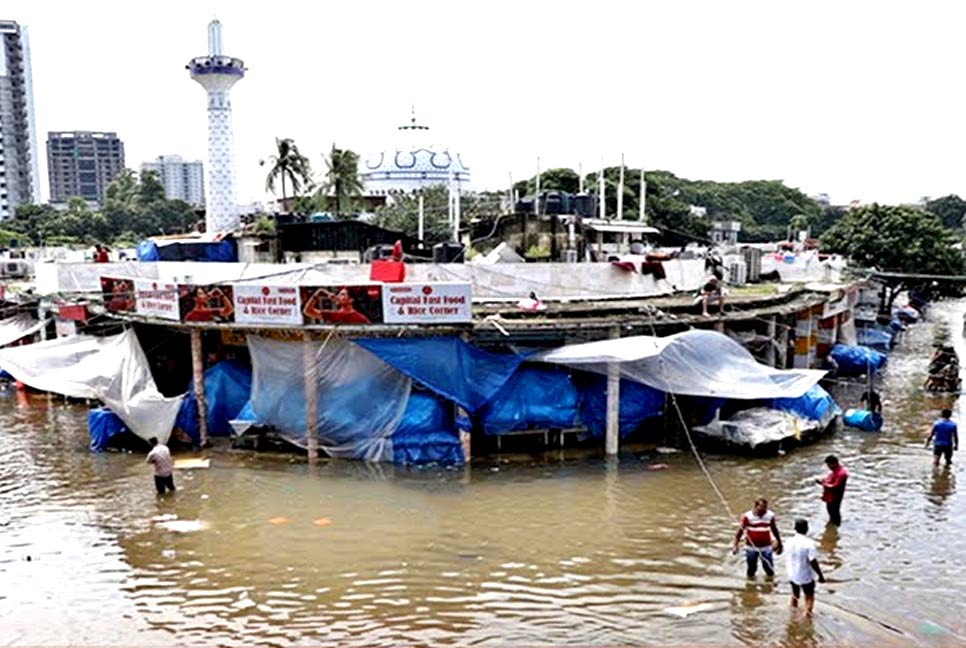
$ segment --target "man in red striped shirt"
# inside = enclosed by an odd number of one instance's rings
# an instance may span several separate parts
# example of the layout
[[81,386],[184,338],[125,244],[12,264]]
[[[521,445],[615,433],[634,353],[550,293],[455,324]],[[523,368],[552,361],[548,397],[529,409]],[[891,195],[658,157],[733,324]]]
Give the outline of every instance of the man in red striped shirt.
[[746,550],[747,574],[748,578],[753,578],[757,572],[758,560],[761,559],[762,566],[768,578],[774,576],[774,563],[772,541],[772,533],[775,540],[774,552],[780,554],[782,550],[782,543],[774,514],[768,510],[768,501],[763,498],[758,498],[754,503],[754,507],[741,516],[739,528],[736,533],[732,548],[734,553],[737,553],[742,534],[746,536]]

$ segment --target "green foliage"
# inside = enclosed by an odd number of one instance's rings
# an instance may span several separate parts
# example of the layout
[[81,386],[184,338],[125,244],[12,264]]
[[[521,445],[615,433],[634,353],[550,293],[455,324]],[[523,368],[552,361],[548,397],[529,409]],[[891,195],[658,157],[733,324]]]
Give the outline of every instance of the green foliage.
[[297,146],[291,138],[276,138],[276,153],[269,157],[270,168],[266,178],[266,191],[276,193],[276,183],[280,181],[281,187],[283,204],[287,202],[289,186],[292,190],[293,195],[298,196],[302,190],[312,184],[312,175],[310,161],[301,154]]
[[253,233],[258,234],[268,234],[272,235],[276,233],[276,224],[273,218],[266,215],[259,216],[252,226]]
[[3,224],[9,231],[18,235],[20,245],[90,245],[96,243],[105,243],[111,245],[129,245],[150,236],[188,231],[197,219],[192,206],[182,201],[165,199],[163,187],[153,172],[144,173],[140,178],[132,171],[126,170],[106,187],[103,205],[100,211],[93,209],[81,198],[73,197],[69,199],[65,209],[61,210],[49,205],[19,205],[14,217]]
[[966,202],[957,195],[954,194],[934,200],[928,201],[925,206],[927,211],[937,216],[946,227],[955,230],[966,228]]
[[355,198],[362,195],[363,185],[358,170],[359,156],[350,149],[338,149],[334,143],[328,157],[323,156],[327,167],[327,171],[324,183],[320,189],[320,195],[331,196],[336,216],[340,218],[344,214],[353,210]]
[[966,273],[966,257],[952,246],[959,240],[934,214],[903,206],[882,206],[875,204],[846,212],[822,237],[823,249],[847,255],[859,266],[874,267],[884,271],[911,273],[960,275]]
[[[554,168],[541,172],[540,177],[540,191],[560,191],[576,194],[579,190],[580,178],[576,172],[568,168]],[[514,183],[513,189],[521,196],[532,195],[536,190],[536,176],[528,180],[524,180]]]
[[[422,193],[424,201],[424,240],[430,243],[445,241],[452,239],[452,231],[449,223],[448,190],[445,185],[435,185],[423,189]],[[414,237],[418,236],[418,196],[414,194],[398,194],[392,196],[392,203],[377,209],[374,224],[385,228],[402,232]],[[461,230],[475,220],[486,217],[492,217],[500,213],[502,195],[498,192],[475,192],[461,194]]]

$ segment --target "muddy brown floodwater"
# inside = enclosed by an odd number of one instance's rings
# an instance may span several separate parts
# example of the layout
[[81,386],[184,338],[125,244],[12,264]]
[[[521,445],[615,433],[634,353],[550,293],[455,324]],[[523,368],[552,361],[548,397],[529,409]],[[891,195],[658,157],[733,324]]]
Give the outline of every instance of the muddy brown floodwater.
[[[788,610],[785,580],[746,582],[741,560],[727,550],[735,525],[688,453],[664,457],[668,470],[646,471],[639,453],[627,453],[618,461],[554,454],[540,460],[508,464],[485,458],[470,469],[413,471],[337,461],[312,468],[291,458],[215,451],[209,470],[179,471],[177,496],[157,500],[143,456],[87,452],[86,408],[38,396],[0,399],[0,645],[312,644],[407,645],[607,644],[954,645],[966,643],[966,616],[962,596],[966,574],[966,496],[956,488],[963,467],[934,471],[922,443],[929,425],[944,405],[961,413],[955,397],[930,395],[921,390],[933,337],[945,327],[964,358],[961,317],[966,301],[934,306],[929,321],[910,330],[884,375],[885,428],[877,435],[847,429],[783,457],[755,459],[707,455],[708,466],[734,511],[744,511],[758,493],[768,496],[786,535],[798,515],[810,519],[830,583],[819,588],[816,617],[811,622]],[[822,458],[830,452],[839,455],[851,473],[841,530],[828,528],[814,477],[824,472]]]

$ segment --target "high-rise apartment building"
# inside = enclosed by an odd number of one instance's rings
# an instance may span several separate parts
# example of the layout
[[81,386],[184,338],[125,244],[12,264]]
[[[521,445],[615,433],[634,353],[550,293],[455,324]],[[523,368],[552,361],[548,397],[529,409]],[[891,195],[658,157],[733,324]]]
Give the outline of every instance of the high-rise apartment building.
[[0,20],[0,220],[11,217],[18,204],[40,202],[39,175],[39,163],[35,128],[29,46],[27,28],[13,21]]
[[165,190],[165,197],[171,200],[182,200],[196,207],[203,207],[205,203],[204,182],[204,170],[202,161],[193,161],[187,162],[177,155],[162,155],[152,162],[141,164],[141,172],[152,171],[157,174]]
[[125,167],[123,144],[114,132],[71,131],[71,132],[48,132],[47,147],[48,173],[50,184],[51,202],[58,203],[66,202],[69,197],[80,197],[87,201],[98,203],[102,201],[106,187]]

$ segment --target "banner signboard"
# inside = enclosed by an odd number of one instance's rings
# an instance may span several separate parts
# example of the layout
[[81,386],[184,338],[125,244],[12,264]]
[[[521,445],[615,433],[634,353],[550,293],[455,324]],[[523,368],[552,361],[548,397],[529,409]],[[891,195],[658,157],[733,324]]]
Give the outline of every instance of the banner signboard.
[[177,285],[173,284],[162,283],[151,279],[133,279],[134,286],[135,312],[139,315],[176,321],[180,319]]
[[210,285],[178,284],[179,310],[182,322],[195,323],[205,322],[216,323],[229,323],[234,321],[233,287],[228,285]]
[[301,302],[298,286],[273,286],[254,284],[235,284],[233,288],[234,300],[235,322],[241,324],[290,325],[298,326],[302,324]]
[[386,324],[441,324],[470,323],[472,319],[471,286],[467,283],[405,283],[403,284],[386,284],[383,288],[383,310]]
[[308,325],[331,324],[362,325],[383,323],[382,285],[378,284],[360,284],[362,285],[301,286],[300,291],[303,322]]

